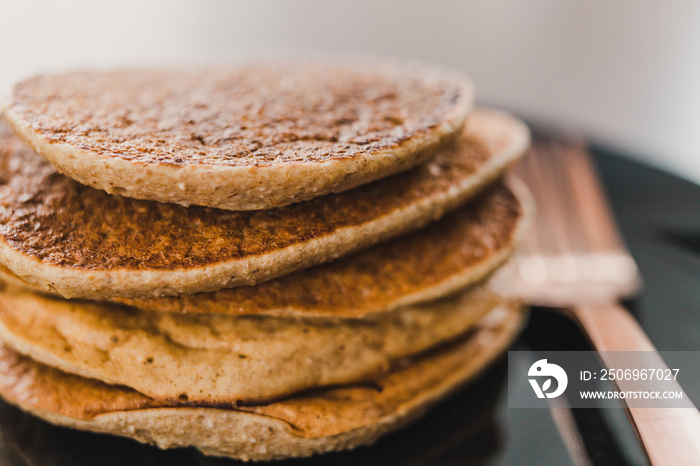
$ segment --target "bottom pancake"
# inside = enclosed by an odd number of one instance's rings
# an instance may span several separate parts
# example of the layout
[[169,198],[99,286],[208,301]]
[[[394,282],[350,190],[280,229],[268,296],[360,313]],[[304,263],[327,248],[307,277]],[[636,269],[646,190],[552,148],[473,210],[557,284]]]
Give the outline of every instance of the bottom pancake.
[[154,400],[134,390],[68,374],[36,362],[5,347],[0,347],[0,395],[9,402],[54,424],[90,431],[114,434],[167,448],[194,446],[206,454],[225,456],[246,460],[261,460],[308,456],[318,453],[347,449],[374,442],[382,435],[404,425],[422,414],[432,405],[474,376],[506,349],[521,328],[525,314],[516,302],[505,302],[489,313],[467,336],[418,358],[407,360],[394,371],[377,379],[373,383],[321,389],[260,406],[188,406],[187,400],[166,403]]

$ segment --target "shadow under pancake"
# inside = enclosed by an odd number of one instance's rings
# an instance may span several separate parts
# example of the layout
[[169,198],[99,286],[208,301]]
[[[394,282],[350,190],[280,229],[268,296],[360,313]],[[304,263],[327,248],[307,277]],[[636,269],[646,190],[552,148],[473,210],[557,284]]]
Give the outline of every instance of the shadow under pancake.
[[[502,358],[477,379],[430,411],[424,418],[404,429],[383,438],[374,445],[347,452],[339,452],[305,459],[291,460],[284,464],[315,465],[376,465],[395,464],[399,465],[466,464],[490,464],[502,443],[502,435],[495,414],[495,408],[504,391],[507,375],[507,362]],[[118,465],[149,466],[162,464],[211,466],[240,464],[236,461],[203,456],[194,449],[163,450],[118,437],[82,432],[51,425],[0,401],[0,458],[6,466],[33,465],[49,466]],[[275,463],[249,463],[251,464],[281,464]]]

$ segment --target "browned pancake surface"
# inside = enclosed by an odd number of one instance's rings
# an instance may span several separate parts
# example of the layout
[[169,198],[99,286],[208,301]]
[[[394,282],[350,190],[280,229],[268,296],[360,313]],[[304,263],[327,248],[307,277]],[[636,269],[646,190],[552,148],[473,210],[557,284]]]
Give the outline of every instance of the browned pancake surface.
[[58,174],[51,166],[11,133],[3,123],[0,138],[0,236],[12,249],[47,263],[81,269],[170,269],[198,267],[272,252],[332,233],[337,230],[362,224],[412,204],[457,184],[490,158],[491,153],[474,138],[465,137],[462,142],[439,154],[434,162],[402,174],[344,193],[268,211],[232,212],[200,207],[186,207],[131,199],[108,194],[85,186]]
[[524,207],[508,188],[499,183],[466,206],[423,229],[334,261],[252,286],[229,288],[207,293],[157,298],[114,298],[115,301],[149,311],[201,313],[301,315],[360,316],[438,297],[475,282],[501,264],[509,255],[526,229],[529,218],[525,218]]
[[235,70],[155,71],[78,72],[32,78],[17,84],[7,108],[43,138],[52,143],[67,144],[85,151],[147,164],[250,166],[305,162],[322,162],[356,157],[395,147],[408,140],[418,138],[447,119],[459,101],[465,99],[464,78],[416,66],[362,66],[304,61],[246,65]]

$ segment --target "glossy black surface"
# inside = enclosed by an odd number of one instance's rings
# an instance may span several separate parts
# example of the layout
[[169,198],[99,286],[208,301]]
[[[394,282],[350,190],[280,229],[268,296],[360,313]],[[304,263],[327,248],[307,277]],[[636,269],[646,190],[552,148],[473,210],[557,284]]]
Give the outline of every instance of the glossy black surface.
[[[593,148],[622,231],[645,279],[644,291],[631,306],[654,343],[662,350],[697,350],[700,343],[700,187],[650,168],[626,160],[599,148]],[[504,390],[507,377],[506,361],[502,359],[483,376],[413,426],[386,437],[373,447],[288,463],[303,465],[377,465],[392,464],[415,465],[505,464],[562,465],[573,464],[565,439],[549,410],[508,409]],[[228,465],[236,462],[204,457],[192,450],[163,451],[127,440],[78,432],[50,426],[0,402],[0,464],[5,465]],[[587,455],[594,464],[643,464],[645,460],[622,410],[578,409],[571,412]],[[562,316],[543,310],[534,310],[530,323],[515,349],[570,350],[588,349],[588,345],[576,327]]]

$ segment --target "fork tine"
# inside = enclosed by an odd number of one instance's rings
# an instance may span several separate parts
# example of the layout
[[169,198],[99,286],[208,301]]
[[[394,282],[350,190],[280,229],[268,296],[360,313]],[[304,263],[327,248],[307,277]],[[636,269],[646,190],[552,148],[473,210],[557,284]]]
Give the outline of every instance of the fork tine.
[[536,142],[524,162],[516,171],[528,184],[538,205],[543,209],[537,223],[538,227],[535,236],[540,237],[539,252],[562,254],[587,253],[624,250],[625,248],[617,232],[617,228],[607,204],[595,169],[582,144],[576,141],[565,142]]
[[565,160],[560,156],[561,152],[551,142],[542,145],[540,164],[548,202],[544,207],[547,211],[547,215],[543,215],[556,238],[559,248],[559,255],[550,259],[550,265],[553,280],[559,282],[573,283],[582,278],[578,267],[576,253],[581,253],[581,247],[576,248],[575,243],[577,226],[570,220],[573,214],[570,199],[570,188],[565,181]]
[[544,194],[544,199],[543,210],[547,213],[543,218],[547,220],[547,225],[553,233],[559,254],[567,254],[571,252],[571,247],[569,235],[567,217],[567,207],[563,204],[562,194],[567,191],[561,189],[560,183],[561,177],[557,170],[558,166],[556,152],[552,150],[551,144],[545,143],[539,143],[539,157],[535,157],[540,173],[540,178],[539,183]]
[[[544,213],[537,218],[535,232],[531,235],[540,238],[540,248],[539,253],[544,253],[548,259],[546,263],[550,281],[573,283],[579,278],[569,234],[569,225],[565,220],[567,216],[567,207],[560,195],[560,188],[552,182],[561,177],[554,172],[553,158],[554,154],[548,144],[539,141],[534,144],[527,161],[526,178],[530,179],[536,201]],[[536,257],[537,251],[529,250],[531,257]]]
[[[524,179],[528,180],[528,185],[532,192],[536,204],[544,210],[548,204],[547,194],[543,185],[545,180],[542,174],[541,160],[539,156],[539,144],[535,143],[525,158],[522,164],[524,175]],[[539,216],[535,222],[533,230],[530,236],[536,236],[540,253],[551,255],[559,253],[555,236],[549,224],[550,219]]]
[[596,174],[582,142],[578,140],[564,139],[553,142],[538,140],[517,170],[529,186],[540,211],[535,226],[520,252],[518,269],[524,292],[532,302],[560,303],[575,295],[594,300],[607,299],[611,296],[626,296],[638,289],[639,281],[636,265],[620,239]]
[[579,143],[564,149],[569,160],[571,185],[576,197],[576,203],[580,212],[580,218],[579,222],[586,234],[587,239],[593,250],[602,251],[617,251],[625,249],[605,198],[603,188],[592,162],[583,145]]
[[551,168],[549,176],[555,190],[559,196],[560,210],[564,216],[562,222],[565,227],[571,254],[577,255],[591,253],[591,248],[584,231],[579,203],[575,192],[576,178],[573,173],[569,155],[566,150],[567,144],[561,141],[549,141],[548,148],[549,164]]

